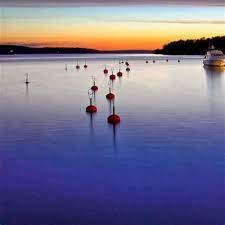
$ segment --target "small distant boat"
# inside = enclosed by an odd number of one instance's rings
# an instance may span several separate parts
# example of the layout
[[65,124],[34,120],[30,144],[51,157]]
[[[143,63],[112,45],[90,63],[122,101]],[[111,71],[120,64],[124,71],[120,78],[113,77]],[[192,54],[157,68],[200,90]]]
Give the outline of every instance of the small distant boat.
[[222,67],[220,66],[225,66],[225,56],[222,51],[215,49],[216,48],[212,45],[208,50],[206,55],[205,56],[203,60],[203,64],[207,66],[217,66]]

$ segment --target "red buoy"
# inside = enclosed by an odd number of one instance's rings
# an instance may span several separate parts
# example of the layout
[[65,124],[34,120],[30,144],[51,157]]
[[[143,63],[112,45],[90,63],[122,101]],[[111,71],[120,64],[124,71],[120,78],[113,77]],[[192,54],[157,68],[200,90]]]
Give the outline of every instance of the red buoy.
[[92,101],[93,93],[90,89],[88,92],[90,103],[90,105],[86,107],[86,112],[89,113],[96,113],[97,111],[97,107],[92,104]]
[[109,92],[106,96],[106,97],[108,100],[112,100],[116,97],[115,96],[111,91],[111,87],[109,87]]
[[115,80],[116,78],[116,76],[112,73],[110,76],[110,80]]
[[80,68],[79,64],[78,63],[78,59],[77,62],[76,69],[79,70]]
[[108,74],[108,71],[105,65],[105,69],[103,71],[104,74]]
[[113,100],[115,97],[116,96],[112,93],[108,93],[106,96],[107,99],[109,100]]
[[92,87],[91,86],[91,90],[95,92],[96,90],[97,92],[98,88],[95,84],[95,80],[94,83]]
[[119,116],[115,114],[115,107],[113,104],[113,114],[109,116],[107,120],[108,122],[109,123],[115,125],[119,123],[120,123],[121,120]]
[[94,85],[90,88],[94,91],[97,91],[98,89],[99,88],[95,85]]
[[118,77],[122,77],[123,75],[121,71],[120,70],[117,74]]
[[88,67],[86,63],[86,59],[85,61],[84,68],[86,69]]
[[120,123],[120,117],[118,115],[114,114],[108,117],[108,123],[115,125],[116,124]]
[[88,107],[87,105],[86,112],[90,113],[93,113],[97,112],[97,107],[93,105],[89,105]]

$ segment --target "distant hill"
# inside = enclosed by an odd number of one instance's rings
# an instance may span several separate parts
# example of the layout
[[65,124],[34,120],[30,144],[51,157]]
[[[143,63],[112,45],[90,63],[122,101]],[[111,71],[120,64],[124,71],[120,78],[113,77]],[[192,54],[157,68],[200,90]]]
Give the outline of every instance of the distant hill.
[[89,53],[99,53],[99,51],[94,49],[78,48],[54,48],[56,47],[50,48],[51,47],[37,48],[30,47],[15,45],[0,45],[0,54],[4,55],[7,54],[59,54],[57,53],[64,54],[70,54]]
[[208,48],[209,44],[212,44],[217,48],[221,50],[225,53],[225,36],[216,36],[218,37],[208,38],[204,38],[193,40],[187,39],[189,40],[181,40],[172,42],[165,45],[162,49],[158,49],[153,52],[157,54],[177,55],[204,55],[206,52]]
[[117,53],[131,54],[134,53],[152,53],[152,51],[144,50],[124,50],[106,51],[102,51],[93,49],[83,48],[65,48],[57,47],[59,48],[53,47],[48,47],[38,48],[15,45],[0,45],[0,53],[1,55],[16,54],[93,54],[100,53],[104,54]]

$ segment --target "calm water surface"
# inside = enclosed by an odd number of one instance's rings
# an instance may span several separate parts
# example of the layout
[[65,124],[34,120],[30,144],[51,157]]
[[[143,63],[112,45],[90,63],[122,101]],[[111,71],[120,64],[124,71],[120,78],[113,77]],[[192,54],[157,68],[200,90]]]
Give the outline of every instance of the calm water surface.
[[[130,55],[131,72],[127,74],[122,66],[124,75],[121,79],[117,78],[113,85],[113,91],[116,95],[116,110],[122,120],[121,124],[115,128],[107,124],[107,117],[112,109],[104,97],[108,90],[108,77],[102,73],[105,64],[118,71],[118,55],[86,55],[87,60],[88,70],[83,69],[83,59],[79,60],[81,68],[78,72],[75,68],[76,60],[73,56],[60,57],[50,56],[45,58],[25,56],[4,58],[0,56],[0,224],[33,225],[140,225],[221,225],[225,223],[224,163],[225,136],[225,71],[203,68],[201,57],[181,57],[181,63],[177,63],[176,57],[171,57],[168,63],[163,56],[158,56],[156,63],[145,64],[146,55]],[[92,117],[86,114],[85,109],[89,102],[87,93],[92,83],[91,76],[95,76],[99,90],[94,98],[99,112]],[[28,87],[23,82],[28,71],[30,83]],[[64,69],[67,62],[68,70]]]

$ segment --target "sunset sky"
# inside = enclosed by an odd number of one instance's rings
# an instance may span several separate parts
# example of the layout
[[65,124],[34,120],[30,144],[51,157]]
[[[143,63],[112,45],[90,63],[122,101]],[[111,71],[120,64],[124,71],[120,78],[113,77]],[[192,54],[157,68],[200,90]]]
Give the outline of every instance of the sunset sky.
[[165,44],[174,40],[191,38],[210,37],[220,35],[225,35],[225,14],[224,1],[218,0],[214,1],[192,0],[181,1],[175,0],[171,1],[161,0],[157,1],[149,0],[136,1],[132,0],[124,1],[126,0],[105,1],[101,0],[77,1],[67,0],[63,1],[51,0],[43,2],[23,0],[6,1],[0,0],[1,16],[1,36],[0,43],[9,44],[18,44],[32,46],[83,47],[103,50],[120,49],[153,49],[160,48]]

